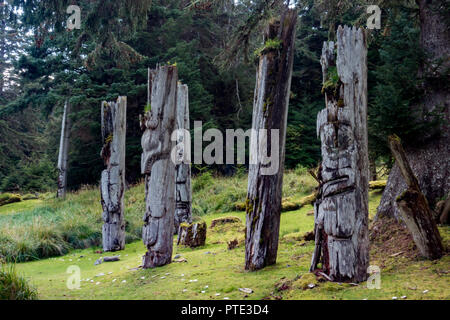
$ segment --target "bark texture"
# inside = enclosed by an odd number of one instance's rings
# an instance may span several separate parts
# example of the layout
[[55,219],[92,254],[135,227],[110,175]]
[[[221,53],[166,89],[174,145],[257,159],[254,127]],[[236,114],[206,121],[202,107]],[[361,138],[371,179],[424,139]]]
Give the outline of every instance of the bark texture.
[[151,110],[141,118],[141,125],[145,130],[141,140],[143,151],[141,162],[141,169],[145,177],[145,209],[143,233],[143,241],[148,250],[143,259],[143,268],[150,268],[164,265],[170,263],[172,255],[175,202],[175,164],[171,158],[172,146],[171,135],[175,128],[178,72],[175,66],[163,66],[151,71]]
[[[450,94],[448,76],[448,69],[450,65],[450,29],[444,15],[447,3],[443,1],[416,0],[419,10],[421,35],[420,40],[421,46],[427,54],[426,60],[419,73],[419,77],[423,79],[424,98],[422,102],[411,108],[421,108],[426,112],[436,111],[442,109],[443,117],[439,135],[432,130],[423,137],[423,141],[416,141],[414,145],[405,145],[405,151],[409,162],[418,179],[421,190],[426,197],[429,204],[433,207],[439,199],[450,192],[450,167],[448,159],[450,158],[450,109]],[[380,204],[377,210],[377,218],[385,216],[400,219],[399,209],[395,200],[407,187],[397,166],[395,164],[389,175],[387,186],[384,191]]]
[[60,142],[58,161],[58,166],[57,164],[58,172],[58,183],[57,198],[63,198],[66,196],[67,184],[68,157],[69,145],[69,140],[71,127],[71,123],[69,115],[70,113],[70,103],[66,100],[64,107],[64,111],[62,120],[62,124]]
[[417,180],[409,164],[399,138],[395,135],[388,138],[391,151],[396,160],[397,164],[408,187],[396,200],[403,220],[408,228],[422,256],[429,259],[437,259],[441,257],[443,253],[443,248],[440,235],[435,222],[432,211],[429,206],[426,198],[421,191]]
[[101,201],[103,210],[102,217],[104,222],[102,230],[103,251],[116,251],[125,249],[125,231],[124,208],[125,178],[126,122],[127,98],[122,96],[117,99],[117,102],[102,102],[101,115],[101,119],[103,146],[101,152],[101,156],[107,169],[102,171],[100,188],[101,190]]
[[[246,207],[246,231],[245,270],[256,270],[275,263],[277,255],[281,207],[281,196],[284,168],[286,125],[290,92],[294,50],[294,44],[297,16],[297,11],[288,9],[279,20],[270,24],[265,33],[265,40],[272,40],[269,42],[281,43],[278,47],[266,47],[261,53],[257,75],[254,101],[252,127],[254,134],[251,138],[250,158],[256,160],[250,163]],[[263,172],[268,165],[264,161],[262,154],[270,154],[272,129],[279,130],[277,145],[279,149],[278,154],[272,156],[278,163],[277,173],[268,175]],[[267,135],[265,138],[260,129],[267,129]]]
[[201,222],[197,222],[189,224],[190,223],[181,223],[179,227],[179,233],[178,237],[177,244],[187,246],[192,248],[201,246],[205,246],[207,227],[206,222],[202,221]]
[[345,281],[360,282],[366,279],[369,262],[368,217],[369,161],[368,154],[367,111],[367,49],[364,29],[339,27],[337,31],[337,54],[335,58],[335,44],[331,42],[324,42],[321,60],[322,67],[326,108],[319,112],[317,119],[317,133],[321,140],[322,165],[319,170],[319,191],[315,205],[315,248],[311,265],[311,271],[316,270],[320,261],[322,271],[334,281]]
[[176,120],[177,138],[176,157],[177,155],[176,170],[176,205],[174,221],[174,233],[177,233],[180,224],[184,222],[191,223],[191,204],[192,200],[191,185],[190,149],[190,142],[189,135],[186,133],[190,130],[189,119],[189,110],[188,87],[187,85],[178,84]]

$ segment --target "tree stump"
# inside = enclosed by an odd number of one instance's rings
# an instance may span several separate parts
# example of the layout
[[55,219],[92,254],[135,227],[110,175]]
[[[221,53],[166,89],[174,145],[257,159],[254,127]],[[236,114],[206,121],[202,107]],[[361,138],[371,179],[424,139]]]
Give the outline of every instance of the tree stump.
[[185,222],[181,223],[179,227],[177,244],[182,245],[193,248],[205,245],[207,228],[206,222],[202,221],[201,222],[187,223]]
[[[265,47],[261,52],[257,74],[253,112],[251,145],[250,150],[250,161],[246,207],[246,227],[245,270],[256,270],[275,263],[277,255],[280,222],[282,189],[285,148],[286,125],[290,92],[294,50],[294,44],[297,16],[296,10],[287,10],[280,19],[270,24],[265,32]],[[277,166],[272,173],[270,168],[274,163],[268,164],[264,156],[269,154],[268,148]],[[275,152],[272,147],[280,148]]]
[[317,132],[321,140],[322,163],[318,174],[319,190],[315,206],[315,248],[310,269],[311,273],[317,269],[320,261],[322,272],[334,281],[362,282],[367,278],[367,269],[369,265],[368,210],[369,167],[367,121],[367,50],[364,30],[339,26],[337,33],[337,56],[335,56],[335,42],[325,42],[322,51],[321,61],[323,73],[323,92],[325,96],[326,108],[320,111],[317,118]]
[[164,265],[170,263],[172,255],[175,202],[175,164],[171,158],[171,152],[174,145],[171,139],[171,135],[175,128],[177,89],[178,74],[176,66],[163,66],[151,71],[151,108],[141,119],[141,127],[145,129],[141,142],[143,150],[141,161],[141,169],[145,177],[145,209],[143,233],[143,241],[148,250],[143,259],[143,268],[150,268]]
[[190,136],[189,131],[190,127],[189,120],[189,110],[188,87],[187,85],[178,84],[177,100],[176,123],[177,134],[176,161],[176,204],[174,222],[174,233],[177,233],[181,223],[185,222],[190,223],[191,221],[191,203],[192,199],[191,186],[190,148]]
[[441,239],[432,211],[429,206],[426,198],[420,189],[418,181],[413,172],[410,166],[400,140],[398,136],[393,135],[389,137],[389,145],[392,153],[396,160],[398,166],[407,184],[407,188],[396,200],[400,213],[418,248],[422,256],[429,259],[437,259],[442,257],[444,250],[442,244]]
[[69,143],[69,139],[71,127],[71,123],[69,115],[71,111],[70,103],[66,99],[64,107],[64,111],[62,121],[62,126],[61,131],[59,152],[57,169],[58,168],[58,183],[57,198],[63,198],[66,196],[67,182],[68,157]]
[[127,98],[123,96],[117,99],[117,102],[102,102],[101,109],[101,121],[103,146],[101,152],[101,156],[107,169],[102,171],[100,188],[101,190],[101,202],[103,210],[102,217],[104,222],[102,230],[103,251],[116,251],[125,249],[125,231],[124,208],[125,178],[126,113],[127,105]]

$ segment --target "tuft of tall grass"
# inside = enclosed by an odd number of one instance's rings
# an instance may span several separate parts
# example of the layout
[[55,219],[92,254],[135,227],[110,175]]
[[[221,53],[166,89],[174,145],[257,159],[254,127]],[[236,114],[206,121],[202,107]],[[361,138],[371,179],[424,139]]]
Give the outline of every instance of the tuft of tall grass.
[[[0,215],[0,258],[13,262],[22,262],[65,254],[72,249],[81,249],[101,245],[102,237],[102,210],[100,202],[100,195],[98,187],[84,186],[81,190],[68,194],[65,200],[50,198],[44,204],[32,210],[26,210],[20,213]],[[200,176],[194,177],[192,182],[193,188],[193,197],[192,210],[194,218],[213,213],[222,213],[235,211],[235,202],[244,202],[247,194],[247,175],[239,174],[232,177],[213,176],[209,173],[205,173]],[[145,186],[141,183],[128,189],[125,194],[125,203],[126,239],[127,243],[140,239],[143,225],[142,218],[145,211],[144,192]],[[316,185],[314,180],[305,170],[301,171],[286,171],[284,178],[283,197],[301,198],[313,192]]]
[[0,300],[36,300],[38,296],[36,289],[29,285],[27,281],[22,277],[17,274],[14,264],[2,264],[0,270]]

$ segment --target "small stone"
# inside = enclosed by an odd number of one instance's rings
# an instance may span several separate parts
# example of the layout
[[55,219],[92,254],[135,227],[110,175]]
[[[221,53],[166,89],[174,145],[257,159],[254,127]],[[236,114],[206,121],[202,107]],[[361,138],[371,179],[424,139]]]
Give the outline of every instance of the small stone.
[[391,298],[393,299],[391,300],[397,300],[399,298],[395,296]]
[[220,296],[221,294],[220,293],[216,293],[215,296]]
[[108,272],[108,275],[110,275],[114,272]]
[[98,265],[103,263],[102,258],[101,258],[97,260],[96,260],[94,264],[94,265]]
[[162,275],[161,279],[165,279],[167,277],[163,276]]
[[423,293],[425,294],[430,291],[428,290],[424,290]]
[[98,277],[105,276],[105,274],[103,273],[99,273],[101,274],[98,274],[94,277]]
[[222,299],[226,300],[229,300],[229,297],[225,297]]
[[126,283],[128,281],[124,280],[123,279],[122,283]]
[[406,299],[408,297],[406,296],[401,296],[401,299]]
[[187,292],[187,289],[183,289],[183,292]]
[[177,259],[181,257],[181,256],[182,255],[178,254],[176,255],[175,255],[173,259]]
[[145,276],[143,276],[139,279],[144,280],[145,280]]
[[99,285],[100,283],[101,282],[96,282],[96,285]]
[[204,289],[202,292],[201,290],[201,293],[205,293]]
[[312,287],[313,289],[316,285],[312,283],[310,284],[308,284],[308,288],[312,289]]
[[239,291],[243,292],[247,294],[249,294],[253,293],[253,290],[249,288],[239,288]]
[[112,281],[113,283],[117,281],[117,279],[113,279]]

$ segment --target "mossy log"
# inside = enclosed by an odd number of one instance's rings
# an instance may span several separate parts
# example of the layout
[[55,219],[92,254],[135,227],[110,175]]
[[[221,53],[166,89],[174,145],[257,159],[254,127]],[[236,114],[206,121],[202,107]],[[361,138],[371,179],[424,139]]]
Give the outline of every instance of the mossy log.
[[400,140],[398,136],[393,135],[389,137],[389,146],[399,168],[407,184],[407,188],[396,200],[400,213],[418,248],[422,256],[429,259],[437,259],[441,257],[444,251],[440,235],[435,221],[433,218],[433,213],[429,206],[426,198],[420,189],[419,183],[410,166]]
[[102,171],[100,188],[101,190],[101,202],[103,210],[102,217],[104,222],[102,230],[103,251],[116,251],[125,249],[125,230],[124,207],[125,179],[126,121],[127,101],[126,97],[120,96],[116,102],[102,102],[101,109],[101,122],[103,146],[100,154],[104,162],[106,169]]
[[145,130],[141,140],[143,151],[141,161],[141,170],[145,177],[145,208],[143,234],[143,241],[147,249],[146,253],[143,258],[143,268],[151,268],[171,263],[173,245],[175,200],[175,183],[176,177],[175,164],[171,158],[171,151],[174,146],[171,137],[175,127],[178,72],[176,66],[158,66],[151,74],[151,110],[141,118],[141,125]]
[[334,281],[360,282],[366,280],[369,262],[368,214],[369,163],[368,152],[367,111],[367,48],[365,30],[339,26],[337,33],[337,42],[324,42],[321,59],[324,85],[328,80],[330,68],[336,69],[338,77],[335,89],[324,91],[326,108],[320,111],[317,118],[317,133],[321,140],[322,164],[318,172],[319,188],[314,212],[315,224],[315,248],[312,259],[310,271],[318,270],[321,262],[321,271]]
[[62,120],[60,141],[58,161],[57,167],[58,169],[58,178],[57,183],[58,187],[57,192],[57,198],[64,198],[66,194],[67,184],[68,157],[69,145],[70,137],[71,123],[69,115],[71,111],[70,103],[66,100],[64,107],[64,111]]
[[174,220],[174,233],[178,232],[179,225],[184,222],[190,223],[192,218],[191,209],[192,196],[191,183],[190,150],[190,141],[188,132],[190,128],[189,121],[189,108],[188,85],[178,84],[177,99],[176,124],[177,133],[176,160],[176,204]]
[[[269,25],[265,33],[265,40],[274,39],[279,40],[281,46],[275,50],[270,50],[261,54],[257,74],[253,112],[252,128],[254,133],[251,138],[250,159],[246,213],[245,270],[257,270],[269,265],[276,263],[279,235],[281,207],[283,173],[285,149],[286,125],[291,83],[296,25],[298,15],[296,10],[287,10],[280,19],[273,22]],[[279,148],[272,156],[272,162],[269,166],[274,166],[274,160],[277,164],[276,172],[268,172],[268,165],[263,157],[273,151],[272,146]],[[262,129],[266,129],[267,134],[265,137]],[[273,137],[278,141],[272,142]]]
[[180,224],[178,233],[178,237],[177,244],[182,245],[193,248],[205,245],[206,238],[207,228],[206,222],[200,221],[201,222],[188,223],[184,222]]

